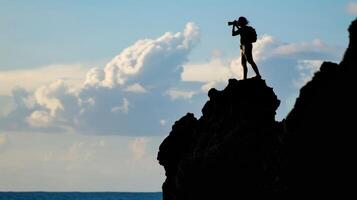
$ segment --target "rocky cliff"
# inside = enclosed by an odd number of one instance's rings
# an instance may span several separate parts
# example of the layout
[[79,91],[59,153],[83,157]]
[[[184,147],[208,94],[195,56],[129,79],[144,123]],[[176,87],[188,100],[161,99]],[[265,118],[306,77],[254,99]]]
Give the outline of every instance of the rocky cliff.
[[282,122],[275,121],[275,114],[280,102],[271,88],[267,86],[264,80],[256,79],[251,79],[239,81],[232,79],[224,90],[211,89],[208,94],[209,100],[202,109],[202,116],[199,120],[189,113],[174,124],[169,135],[162,143],[159,150],[158,157],[160,164],[164,166],[167,177],[163,185],[163,194],[164,200],[215,199],[237,199],[241,197],[295,195],[345,193],[353,192],[354,185],[347,181],[354,181],[353,171],[355,167],[355,140],[353,136],[356,131],[356,92],[356,84],[354,78],[356,70],[357,43],[357,21],[353,21],[349,29],[350,35],[350,43],[342,62],[338,64],[326,62],[322,64],[320,71],[316,73],[312,80],[303,87],[293,109]]
[[340,64],[328,62],[323,63],[319,71],[314,75],[313,79],[301,88],[299,97],[297,99],[294,107],[283,122],[286,128],[283,152],[284,154],[283,176],[290,193],[298,194],[307,192],[312,193],[326,194],[335,193],[345,194],[353,192],[356,184],[350,184],[355,180],[356,158],[356,140],[354,134],[357,133],[356,129],[357,93],[356,75],[357,67],[357,19],[349,26],[350,42],[343,59]]

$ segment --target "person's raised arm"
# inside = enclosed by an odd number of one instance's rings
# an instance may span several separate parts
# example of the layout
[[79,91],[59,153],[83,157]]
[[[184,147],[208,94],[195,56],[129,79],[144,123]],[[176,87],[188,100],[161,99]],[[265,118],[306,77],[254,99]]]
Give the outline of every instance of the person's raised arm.
[[[240,29],[235,25],[233,25],[232,28],[232,36],[235,36],[240,34]],[[237,27],[237,31],[236,29]]]

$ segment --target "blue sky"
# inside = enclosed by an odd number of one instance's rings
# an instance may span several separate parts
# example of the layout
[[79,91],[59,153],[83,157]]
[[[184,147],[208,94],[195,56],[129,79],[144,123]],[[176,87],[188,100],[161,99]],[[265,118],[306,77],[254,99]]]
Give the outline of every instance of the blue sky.
[[0,0],[0,110],[0,190],[47,190],[56,191],[71,190],[94,191],[159,191],[163,178],[163,170],[154,159],[161,140],[167,135],[173,122],[187,112],[194,112],[199,118],[201,109],[207,98],[206,92],[210,87],[223,88],[228,78],[241,78],[241,67],[239,63],[239,38],[232,38],[227,22],[244,14],[258,31],[259,39],[254,45],[253,53],[264,78],[282,101],[276,119],[281,120],[292,106],[299,89],[313,74],[324,60],[339,62],[348,43],[347,26],[357,15],[357,1],[322,0],[305,3],[301,1],[179,1],[101,1],[97,0],[75,1],[28,1]]
[[[225,23],[241,15],[250,16],[250,20],[257,29],[258,33],[268,33],[286,42],[304,41],[319,38],[329,43],[342,45],[346,43],[345,30],[349,22],[354,18],[350,15],[346,15],[345,8],[349,1],[342,1],[330,0],[309,2],[308,5],[298,1],[222,1],[134,1],[107,1],[103,2],[97,1],[6,1],[2,0],[0,25],[2,30],[0,37],[5,44],[1,45],[1,67],[6,69],[33,67],[28,65],[45,65],[49,63],[58,63],[98,61],[105,62],[124,48],[141,38],[157,36],[166,31],[177,31],[189,21],[197,23],[204,33],[202,37],[203,43],[196,48],[193,59],[201,59],[207,57],[209,49],[218,48],[228,52],[233,52],[235,46],[231,45],[232,39],[226,35],[230,32]],[[18,59],[19,53],[23,59]],[[35,46],[37,51],[32,51]]]

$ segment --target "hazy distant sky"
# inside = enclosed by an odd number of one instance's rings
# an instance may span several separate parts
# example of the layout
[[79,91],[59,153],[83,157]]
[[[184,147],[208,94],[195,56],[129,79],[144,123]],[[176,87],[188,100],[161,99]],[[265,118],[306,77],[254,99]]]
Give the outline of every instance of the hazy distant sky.
[[301,86],[308,81],[324,60],[339,62],[348,44],[347,27],[357,14],[357,2],[340,0],[293,1],[285,0],[253,1],[217,1],[175,1],[75,0],[48,1],[36,0],[0,0],[0,191],[14,190],[73,191],[160,191],[165,171],[155,162],[159,143],[168,134],[173,123],[187,112],[193,112],[199,118],[200,110],[207,99],[207,92],[212,86],[222,90],[229,78],[242,78],[239,54],[239,37],[233,38],[227,22],[244,14],[256,29],[260,39],[254,44],[254,55],[263,78],[272,87],[282,102],[278,111],[277,120],[283,119],[292,106]]

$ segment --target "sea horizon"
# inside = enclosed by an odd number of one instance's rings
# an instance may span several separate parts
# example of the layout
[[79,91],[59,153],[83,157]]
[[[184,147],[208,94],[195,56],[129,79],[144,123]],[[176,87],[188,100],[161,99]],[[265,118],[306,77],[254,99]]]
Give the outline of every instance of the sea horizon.
[[48,200],[60,200],[64,199],[81,200],[103,200],[101,199],[110,200],[114,199],[127,200],[162,200],[162,192],[104,192],[106,191],[96,192],[91,191],[83,192],[78,192],[74,191],[68,192],[63,192],[55,191],[57,192],[37,191],[25,191],[21,192],[15,191],[0,191],[0,200],[20,200],[24,199],[33,200],[39,199]]
[[44,191],[40,190],[28,191],[12,191],[8,190],[10,191],[0,191],[0,193],[13,192],[28,193],[35,192],[39,192],[58,193],[56,192],[60,193],[65,192],[70,193],[74,192],[72,193],[109,193],[107,192],[112,193],[162,193],[162,191],[130,191]]

